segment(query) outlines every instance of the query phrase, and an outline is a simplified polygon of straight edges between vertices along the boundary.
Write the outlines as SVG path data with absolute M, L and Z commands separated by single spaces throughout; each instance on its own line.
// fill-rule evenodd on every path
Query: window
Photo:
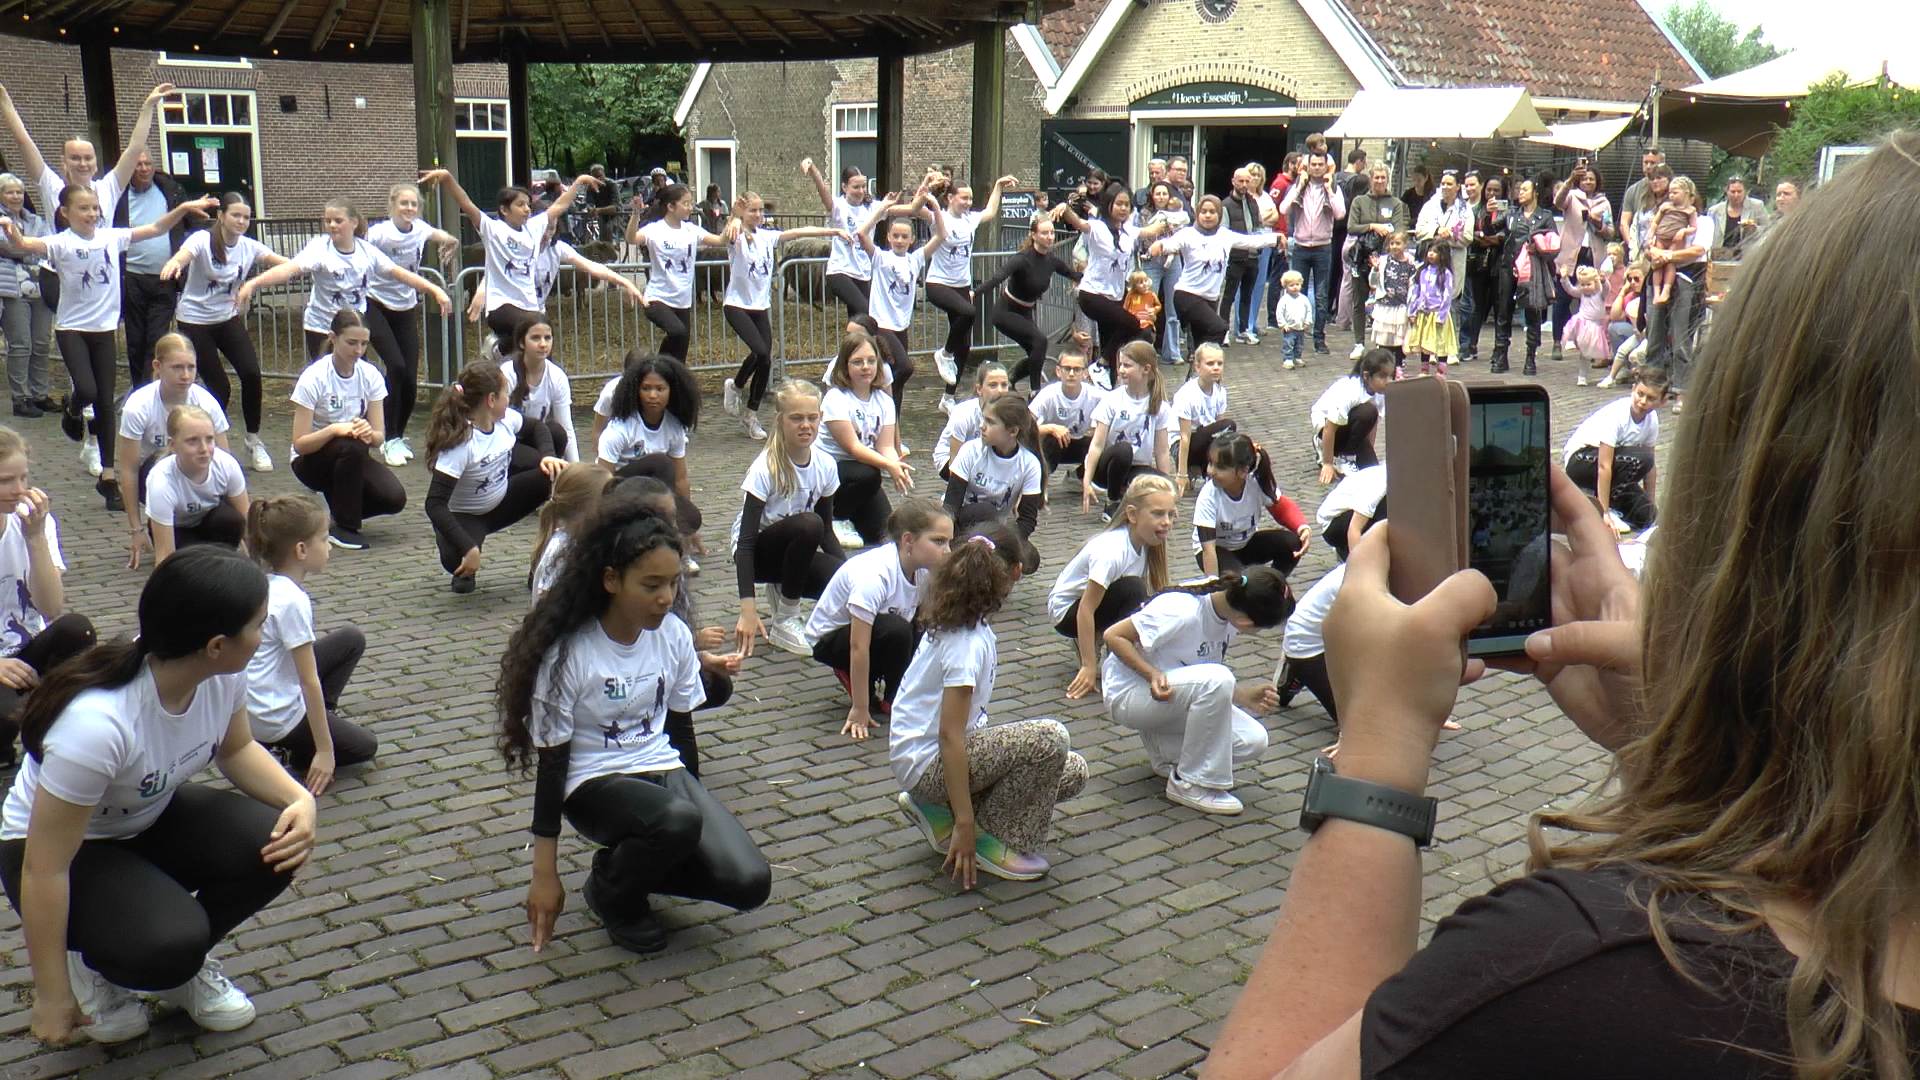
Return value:
M 189 90 L 178 93 L 181 100 L 163 102 L 161 116 L 163 126 L 170 128 L 184 127 L 251 130 L 254 125 L 254 97 L 252 91 L 205 91 Z
M 864 175 L 872 176 L 877 168 L 879 114 L 877 104 L 833 105 L 833 141 L 834 157 L 832 175 L 828 178 L 831 186 L 838 188 L 843 170 L 849 167 L 858 168 Z
M 736 140 L 695 140 L 694 149 L 696 166 L 695 181 L 698 197 L 704 199 L 708 185 L 719 185 L 722 200 L 730 207 L 736 193 L 734 166 L 736 155 Z
M 176 92 L 177 100 L 162 102 L 159 114 L 160 139 L 163 152 L 156 164 L 174 178 L 190 196 L 213 195 L 235 190 L 247 198 L 256 218 L 267 216 L 259 183 L 261 172 L 257 131 L 256 97 L 252 91 L 205 90 L 192 89 Z
M 159 63 L 163 65 L 187 67 L 207 67 L 251 69 L 252 61 L 246 57 L 203 54 L 197 52 L 175 55 L 163 51 L 159 55 Z
M 483 99 L 458 99 L 454 107 L 454 126 L 457 133 L 472 135 L 494 135 L 505 138 L 509 135 L 508 104 L 505 100 Z

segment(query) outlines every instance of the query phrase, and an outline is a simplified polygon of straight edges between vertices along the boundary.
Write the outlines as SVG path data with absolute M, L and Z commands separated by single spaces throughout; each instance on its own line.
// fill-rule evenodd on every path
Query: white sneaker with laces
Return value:
M 94 1022 L 81 1029 L 93 1041 L 107 1044 L 123 1042 L 146 1034 L 149 1028 L 146 1005 L 133 992 L 110 983 L 101 975 L 86 966 L 79 952 L 70 950 L 67 955 L 68 973 L 75 1000 L 82 1012 Z
M 93 435 L 89 434 L 84 440 L 81 451 L 81 459 L 86 469 L 91 476 L 98 477 L 102 475 L 103 469 L 98 441 Z
M 1229 791 L 1203 787 L 1186 783 L 1176 774 L 1169 777 L 1165 792 L 1168 799 L 1174 802 L 1206 813 L 1222 815 L 1236 815 L 1243 812 L 1245 806 Z
M 209 957 L 197 975 L 183 986 L 163 992 L 156 996 L 185 1010 L 198 1025 L 206 1030 L 220 1032 L 233 1031 L 245 1027 L 255 1019 L 256 1011 L 250 999 L 224 976 L 220 961 Z
M 1113 386 L 1112 376 L 1104 362 L 1095 362 L 1089 366 L 1089 376 L 1095 384 L 1104 390 L 1111 390 Z
M 415 458 L 415 453 L 411 448 L 405 437 L 401 436 L 394 440 L 397 445 L 398 452 L 403 457 L 404 461 L 409 463 Z
M 748 437 L 756 441 L 764 442 L 767 437 L 767 433 L 755 413 L 747 413 L 743 419 L 743 426 Z
M 1291 360 L 1283 360 L 1282 368 L 1286 370 L 1291 370 L 1295 369 L 1296 365 L 1295 361 Z
M 933 355 L 937 370 L 944 383 L 950 386 L 958 382 L 958 370 L 955 357 L 943 347 L 935 350 Z
M 274 471 L 274 464 L 263 442 L 257 434 L 247 434 L 242 441 L 249 458 L 249 466 L 253 471 L 265 473 Z
M 1616 385 L 1614 381 L 1611 377 L 1604 377 L 1594 384 L 1594 387 L 1602 389 L 1611 389 Z
M 739 389 L 732 378 L 728 378 L 723 381 L 723 406 L 728 415 L 737 417 L 741 415 L 742 407 L 742 397 Z
M 943 415 L 950 415 L 951 412 L 955 405 L 955 401 L 954 396 L 950 393 L 943 392 L 938 402 L 938 406 Z
M 769 640 L 775 645 L 790 653 L 802 656 L 811 655 L 811 649 L 806 640 L 804 632 L 804 625 L 797 614 L 778 617 L 768 629 Z
M 843 520 L 835 520 L 833 526 L 836 537 L 844 548 L 864 548 L 865 542 L 858 530 L 851 522 Z
M 1356 343 L 1350 352 L 1349 359 L 1354 360 L 1359 360 L 1366 350 L 1364 344 Z

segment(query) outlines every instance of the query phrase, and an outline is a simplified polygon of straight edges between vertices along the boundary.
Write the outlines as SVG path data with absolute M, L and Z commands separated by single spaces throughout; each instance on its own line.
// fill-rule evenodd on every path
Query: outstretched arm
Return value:
M 982 208 L 982 221 L 992 221 L 997 218 L 1003 192 L 1017 184 L 1017 178 L 1010 175 L 999 178 L 995 183 L 993 189 Z
M 593 278 L 622 289 L 637 303 L 644 298 L 644 294 L 632 280 L 612 270 L 603 264 L 587 258 L 575 252 L 563 257 L 563 261 Z
M 139 156 L 147 147 L 147 141 L 158 104 L 164 97 L 173 92 L 174 86 L 170 83 L 163 83 L 154 87 L 143 103 L 137 120 L 124 149 L 114 168 L 113 172 L 118 188 L 124 191 L 128 185 Z M 111 212 L 109 208 L 102 207 L 103 213 Z
M 443 169 L 424 170 L 419 177 L 419 183 L 426 185 L 438 185 L 455 199 L 456 203 L 467 216 L 477 230 L 481 228 L 485 219 L 485 214 L 478 205 L 474 203 L 468 194 L 449 170 Z
M 44 239 L 36 237 L 29 237 L 22 233 L 11 217 L 0 213 L 0 237 L 4 237 L 9 244 L 33 256 L 43 258 L 48 255 L 48 246 Z
M 834 196 L 828 181 L 818 170 L 810 157 L 802 159 L 801 168 L 802 174 L 813 181 L 825 212 L 831 217 L 834 211 Z
M 36 183 L 41 174 L 46 171 L 47 163 L 28 132 L 5 86 L 0 84 L 0 114 L 23 157 L 27 181 L 30 186 Z M 52 208 L 41 208 L 47 212 Z
M 137 242 L 168 234 L 189 212 L 217 209 L 219 201 L 210 195 L 199 199 L 184 201 L 171 209 L 154 222 L 146 225 L 137 226 L 131 229 L 131 240 Z

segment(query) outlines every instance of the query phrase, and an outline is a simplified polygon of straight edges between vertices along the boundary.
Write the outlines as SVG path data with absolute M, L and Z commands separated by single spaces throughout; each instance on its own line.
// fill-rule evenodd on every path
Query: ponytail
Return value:
M 1155 596 L 1173 593 L 1202 597 L 1224 592 L 1228 606 L 1247 617 L 1259 628 L 1268 629 L 1283 624 L 1291 615 L 1295 607 L 1295 599 L 1285 577 L 1271 566 L 1252 566 L 1239 573 L 1225 574 L 1200 582 L 1171 585 L 1158 591 Z
M 473 362 L 462 370 L 458 380 L 446 388 L 435 401 L 430 416 L 426 443 L 429 463 L 441 453 L 464 444 L 471 435 L 471 414 L 492 395 L 499 392 L 505 383 L 498 367 L 484 362 Z
M 1383 348 L 1376 348 L 1363 353 L 1355 363 L 1349 375 L 1360 377 L 1364 380 L 1368 378 L 1390 375 L 1396 368 L 1397 360 L 1393 353 Z

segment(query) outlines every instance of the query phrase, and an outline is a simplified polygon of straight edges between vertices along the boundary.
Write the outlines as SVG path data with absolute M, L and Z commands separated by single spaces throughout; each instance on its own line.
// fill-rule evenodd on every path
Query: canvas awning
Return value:
M 1838 73 L 1850 85 L 1873 81 L 1884 73 L 1897 85 L 1920 88 L 1920 63 L 1907 54 L 1895 54 L 1880 37 L 1840 52 L 1832 49 L 1798 50 L 1749 69 L 1682 89 L 1664 91 L 1659 100 L 1661 135 L 1706 140 L 1738 156 L 1755 157 L 1769 151 L 1779 130 L 1791 124 L 1794 106 L 1807 95 L 1810 87 Z
M 1596 153 L 1616 140 L 1637 119 L 1633 114 L 1602 120 L 1551 125 L 1550 134 L 1527 136 L 1529 141 Z
M 1551 132 L 1549 126 L 1541 120 L 1525 87 L 1479 87 L 1358 90 L 1346 110 L 1326 132 L 1328 137 L 1370 139 L 1471 139 L 1516 138 Z

